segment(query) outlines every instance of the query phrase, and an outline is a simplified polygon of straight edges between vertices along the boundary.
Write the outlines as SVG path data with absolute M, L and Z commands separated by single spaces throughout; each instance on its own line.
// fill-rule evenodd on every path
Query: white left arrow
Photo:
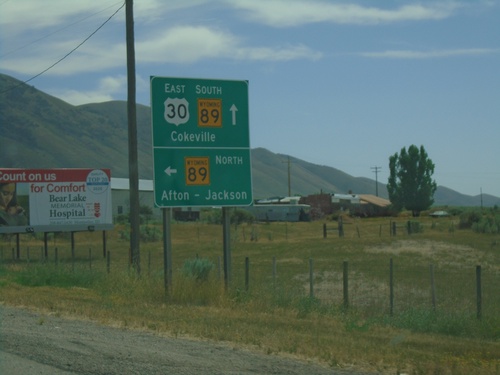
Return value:
M 236 125 L 236 112 L 238 111 L 237 107 L 233 104 L 230 108 L 230 110 L 232 113 L 232 125 Z
M 169 166 L 163 171 L 169 176 L 171 176 L 171 174 L 177 173 L 177 170 L 172 168 Z

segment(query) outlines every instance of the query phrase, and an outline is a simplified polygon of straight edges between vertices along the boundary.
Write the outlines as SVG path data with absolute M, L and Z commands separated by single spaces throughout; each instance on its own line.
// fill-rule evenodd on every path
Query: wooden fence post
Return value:
M 393 316 L 394 308 L 394 293 L 393 274 L 393 260 L 391 257 L 390 259 L 389 286 L 389 291 L 390 297 L 389 295 L 390 301 L 390 316 Z
M 349 306 L 349 302 L 348 283 L 348 261 L 344 261 L 343 264 L 343 305 L 346 310 Z
M 44 256 L 45 260 L 48 260 L 48 233 L 46 232 L 44 232 Z
M 149 277 L 151 273 L 151 252 L 152 251 L 148 250 L 148 268 L 147 273 Z
M 71 244 L 71 252 L 73 261 L 74 263 L 75 253 L 75 232 L 73 231 L 70 232 Z
M 89 248 L 89 268 L 91 271 L 92 267 L 92 250 L 93 249 Z
M 314 266 L 312 257 L 309 260 L 309 270 L 310 288 L 310 298 L 314 298 L 314 275 L 313 266 Z
M 103 251 L 103 258 L 106 258 L 107 249 L 106 232 L 107 231 L 103 230 L 102 235 Z
M 432 307 L 435 312 L 436 309 L 436 294 L 435 285 L 434 272 L 434 268 L 432 264 L 430 266 L 430 271 L 431 289 L 431 295 Z
M 71 257 L 72 271 L 73 273 L 75 270 L 75 251 L 72 245 L 71 253 Z
M 273 256 L 273 262 L 272 271 L 273 285 L 276 285 L 277 269 L 276 258 L 277 257 Z
M 249 278 L 250 266 L 249 257 L 246 257 L 245 260 L 245 289 L 248 293 L 249 287 Z
M 481 266 L 477 264 L 476 269 L 476 295 L 477 315 L 477 319 L 481 320 L 482 316 L 482 297 L 481 276 Z
M 16 233 L 16 256 L 17 260 L 20 260 L 20 234 L 18 233 Z

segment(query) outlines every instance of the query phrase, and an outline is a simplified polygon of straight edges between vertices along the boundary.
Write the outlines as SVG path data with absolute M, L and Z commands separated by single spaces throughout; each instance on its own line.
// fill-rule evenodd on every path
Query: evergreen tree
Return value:
M 423 146 L 419 148 L 412 144 L 408 149 L 402 148 L 400 154 L 396 153 L 389 158 L 389 166 L 390 174 L 387 187 L 390 201 L 396 210 L 406 209 L 411 211 L 414 217 L 419 216 L 421 211 L 428 209 L 434 202 L 434 194 L 437 188 L 437 184 L 432 178 L 435 166 L 432 161 L 428 156 Z

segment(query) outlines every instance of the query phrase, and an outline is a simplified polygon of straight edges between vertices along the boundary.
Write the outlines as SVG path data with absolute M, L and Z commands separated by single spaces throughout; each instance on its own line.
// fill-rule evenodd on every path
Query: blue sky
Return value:
M 249 80 L 249 95 L 251 148 L 262 147 L 318 164 L 334 167 L 354 176 L 375 178 L 372 167 L 380 167 L 378 181 L 387 182 L 389 157 L 403 147 L 423 145 L 436 166 L 434 176 L 437 183 L 465 194 L 477 195 L 481 192 L 500 196 L 500 0 L 463 1 L 445 0 L 410 1 L 398 0 L 211 0 L 136 0 L 134 5 L 137 84 L 137 102 L 150 105 L 149 76 L 157 76 Z M 39 89 L 75 105 L 113 100 L 126 100 L 125 7 L 121 9 L 85 43 L 69 54 L 121 7 L 124 2 L 112 0 L 0 0 L 0 72 L 26 81 L 63 60 L 28 83 Z

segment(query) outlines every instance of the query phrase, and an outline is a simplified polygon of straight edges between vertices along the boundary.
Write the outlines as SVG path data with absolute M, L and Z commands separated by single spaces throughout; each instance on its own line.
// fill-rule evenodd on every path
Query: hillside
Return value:
M 31 86 L 20 84 L 20 82 L 4 75 L 0 75 L 0 122 L 9 130 L 2 132 L 0 139 L 2 146 L 1 155 L 2 167 L 35 168 L 81 167 L 111 168 L 114 175 L 123 176 L 128 174 L 127 134 L 126 107 L 124 103 L 114 102 L 81 106 L 73 106 L 61 100 L 43 93 Z M 151 178 L 151 167 L 149 107 L 138 106 L 138 133 L 140 178 Z M 15 88 L 5 92 L 10 86 Z
M 375 181 L 370 179 L 354 177 L 332 167 L 316 165 L 290 156 L 290 188 L 292 195 L 298 194 L 305 195 L 322 192 L 334 193 L 347 193 L 349 192 L 375 194 Z M 254 187 L 254 196 L 257 198 L 275 196 L 284 196 L 288 195 L 288 155 L 276 154 L 268 150 L 261 148 L 252 149 L 252 164 Z M 387 191 L 384 184 L 379 183 L 379 195 L 383 197 L 387 197 Z
M 9 76 L 0 74 L 0 122 L 4 130 L 0 135 L 0 152 L 1 168 L 111 168 L 113 177 L 128 177 L 128 131 L 126 102 L 118 101 L 74 106 L 44 93 Z M 317 165 L 287 155 L 277 154 L 262 148 L 252 149 L 252 169 L 254 197 L 259 198 L 288 195 L 288 160 L 290 160 L 290 193 L 304 195 L 323 192 L 376 194 L 375 181 L 364 177 L 354 177 L 333 167 Z M 149 106 L 137 105 L 137 124 L 139 177 L 143 179 L 151 179 L 153 175 L 151 145 L 151 115 Z M 467 196 L 445 187 L 439 186 L 435 196 L 436 205 L 468 206 L 481 204 L 480 197 Z M 500 198 L 483 194 L 483 205 L 487 206 L 500 205 Z M 388 197 L 385 184 L 379 183 L 378 190 L 381 197 Z

